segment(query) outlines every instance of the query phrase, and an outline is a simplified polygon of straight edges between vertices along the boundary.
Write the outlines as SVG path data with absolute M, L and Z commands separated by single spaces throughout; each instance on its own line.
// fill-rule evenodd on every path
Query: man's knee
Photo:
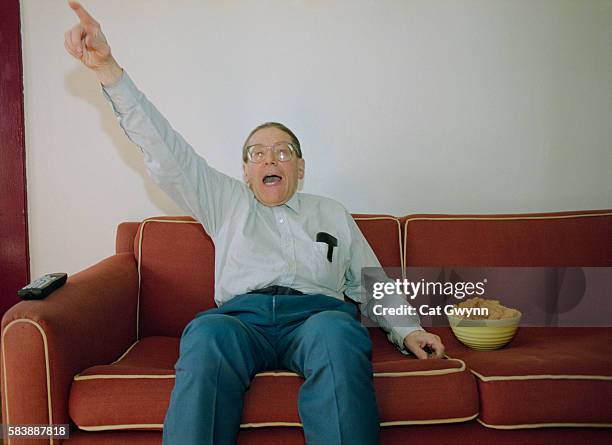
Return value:
M 204 314 L 191 321 L 185 329 L 181 338 L 180 347 L 180 352 L 181 356 L 194 352 L 199 356 L 206 356 L 209 358 L 217 354 L 222 354 L 231 353 L 231 348 L 236 345 L 245 340 L 246 333 L 240 320 L 225 314 Z
M 317 343 L 323 342 L 328 345 L 342 347 L 346 345 L 352 345 L 357 344 L 367 351 L 371 351 L 371 343 L 367 329 L 357 320 L 345 312 L 339 311 L 323 311 L 312 316 L 304 323 L 306 341 Z
M 236 391 L 240 393 L 248 387 L 252 370 L 254 368 L 253 357 L 246 327 L 238 318 L 224 314 L 203 314 L 192 320 L 184 330 L 180 343 L 180 351 L 179 358 L 175 365 L 178 380 L 179 372 L 183 376 L 197 376 L 198 381 L 205 382 L 213 387 L 222 387 L 226 391 Z

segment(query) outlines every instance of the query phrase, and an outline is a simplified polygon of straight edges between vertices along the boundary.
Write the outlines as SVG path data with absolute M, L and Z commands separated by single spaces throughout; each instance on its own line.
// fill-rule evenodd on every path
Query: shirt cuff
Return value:
M 101 84 L 103 95 L 112 105 L 116 115 L 124 114 L 128 112 L 139 104 L 142 94 L 138 89 L 124 69 L 122 75 L 119 80 L 112 84 L 106 86 Z
M 406 336 L 415 331 L 420 330 L 424 331 L 421 326 L 412 326 L 410 327 L 392 327 L 390 332 L 388 333 L 388 337 L 391 342 L 396 345 L 400 352 L 407 355 L 412 353 L 404 347 L 404 340 Z

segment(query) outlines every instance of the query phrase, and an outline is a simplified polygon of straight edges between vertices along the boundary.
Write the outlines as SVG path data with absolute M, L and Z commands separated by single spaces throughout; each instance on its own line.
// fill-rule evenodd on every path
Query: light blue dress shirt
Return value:
M 215 303 L 220 306 L 236 295 L 273 285 L 290 287 L 307 294 L 322 294 L 343 300 L 345 295 L 359 303 L 361 313 L 372 319 L 387 332 L 389 340 L 404 352 L 403 339 L 408 333 L 420 328 L 417 316 L 410 318 L 399 326 L 388 317 L 372 315 L 371 306 L 377 301 L 366 296 L 361 283 L 361 267 L 382 267 L 350 214 L 342 205 L 332 199 L 298 192 L 284 205 L 269 207 L 260 203 L 245 183 L 224 174 L 209 166 L 168 122 L 138 88 L 124 70 L 122 78 L 115 84 L 103 87 L 103 93 L 110 102 L 121 126 L 130 140 L 143 150 L 146 168 L 151 178 L 182 208 L 200 222 L 215 243 Z M 315 241 L 318 232 L 327 232 L 338 240 L 331 263 L 327 258 L 328 244 Z

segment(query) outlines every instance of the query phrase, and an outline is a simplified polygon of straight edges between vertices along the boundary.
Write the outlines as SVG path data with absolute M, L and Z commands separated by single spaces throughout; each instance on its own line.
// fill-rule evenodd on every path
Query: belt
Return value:
M 295 289 L 288 287 L 274 285 L 265 288 L 249 291 L 248 294 L 258 294 L 279 295 L 304 295 L 304 293 Z

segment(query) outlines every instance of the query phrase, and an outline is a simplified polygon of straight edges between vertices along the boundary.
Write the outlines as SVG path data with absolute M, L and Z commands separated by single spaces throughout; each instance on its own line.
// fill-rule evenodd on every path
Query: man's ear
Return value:
M 247 184 L 249 184 L 249 179 L 246 167 L 246 163 L 244 163 L 242 164 L 243 170 L 243 181 Z
M 305 174 L 305 160 L 302 158 L 301 157 L 298 161 L 298 179 L 303 179 Z

